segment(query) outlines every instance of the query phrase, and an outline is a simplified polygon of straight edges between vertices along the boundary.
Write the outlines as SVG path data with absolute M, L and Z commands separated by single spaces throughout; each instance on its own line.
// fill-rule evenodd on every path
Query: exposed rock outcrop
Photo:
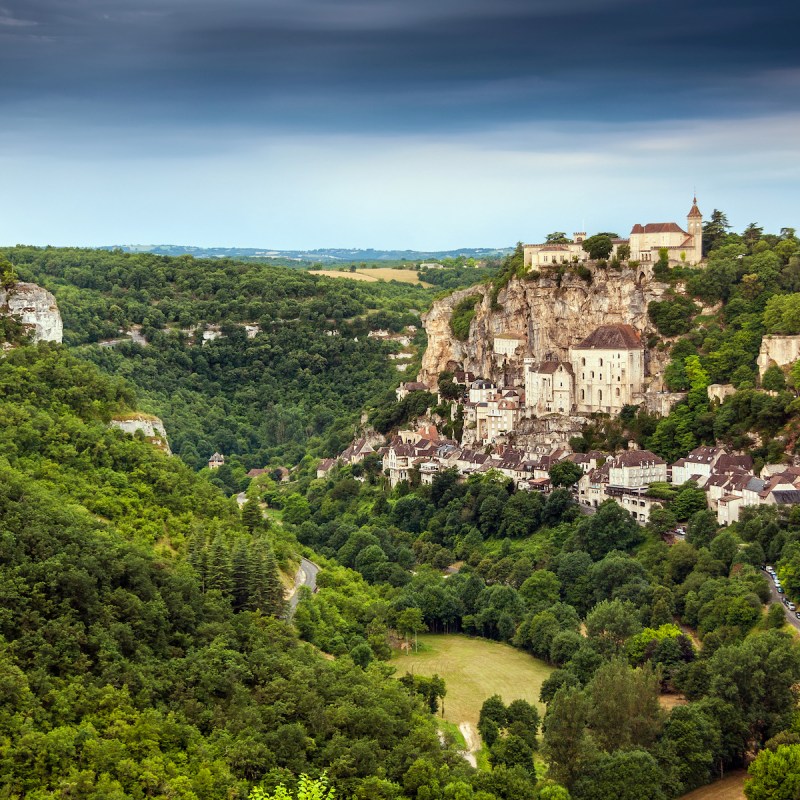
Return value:
M 0 313 L 17 317 L 32 334 L 32 342 L 47 341 L 63 342 L 63 324 L 55 298 L 52 294 L 36 284 L 19 282 L 9 290 L 0 289 Z
M 141 412 L 113 418 L 110 424 L 115 427 L 133 436 L 138 430 L 142 432 L 146 439 L 171 456 L 171 452 L 164 424 L 160 418 Z
M 649 301 L 662 300 L 669 287 L 653 281 L 648 267 L 635 270 L 596 270 L 591 284 L 574 274 L 565 274 L 559 284 L 555 278 L 544 275 L 535 279 L 513 279 L 498 295 L 499 309 L 491 309 L 491 287 L 481 286 L 460 290 L 436 302 L 423 319 L 428 339 L 419 380 L 436 387 L 439 372 L 459 367 L 502 384 L 523 385 L 522 358 L 527 355 L 542 359 L 549 353 L 563 360 L 567 359 L 569 347 L 578 343 L 599 326 L 614 323 L 631 324 L 640 332 L 644 342 L 655 331 L 646 314 Z M 467 341 L 458 341 L 451 332 L 450 320 L 453 309 L 464 297 L 479 293 L 482 299 L 476 306 Z M 659 377 L 668 360 L 668 350 L 648 349 L 646 356 L 651 378 L 650 389 L 658 391 L 663 388 Z M 519 336 L 521 344 L 513 356 L 495 353 L 494 338 L 509 332 Z
M 796 335 L 765 335 L 762 340 L 759 355 L 757 361 L 761 378 L 770 366 L 785 367 L 800 359 L 800 336 Z

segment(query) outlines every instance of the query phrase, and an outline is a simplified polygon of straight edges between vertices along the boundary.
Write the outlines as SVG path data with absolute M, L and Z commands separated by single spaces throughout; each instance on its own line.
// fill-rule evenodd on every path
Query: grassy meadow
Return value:
M 737 770 L 721 780 L 695 790 L 683 796 L 680 800 L 745 800 L 744 784 L 747 773 L 743 770 Z
M 506 704 L 517 698 L 536 703 L 543 714 L 545 708 L 538 700 L 541 684 L 553 670 L 543 662 L 502 643 L 457 634 L 445 635 L 426 634 L 419 636 L 419 652 L 395 655 L 391 661 L 399 678 L 407 672 L 427 676 L 437 674 L 445 680 L 447 692 L 444 702 L 444 720 L 457 725 L 467 722 L 477 726 L 481 706 L 486 698 L 498 693 Z
M 354 272 L 334 270 L 311 270 L 311 274 L 335 278 L 347 278 L 352 280 L 373 282 L 381 280 L 389 281 L 394 280 L 403 283 L 418 284 L 428 287 L 432 284 L 420 281 L 416 269 L 370 268 L 365 269 L 358 269 Z

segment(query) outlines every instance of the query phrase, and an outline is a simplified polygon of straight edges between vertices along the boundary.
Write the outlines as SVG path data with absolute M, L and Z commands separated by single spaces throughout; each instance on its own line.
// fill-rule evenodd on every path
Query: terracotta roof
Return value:
M 630 233 L 680 233 L 687 234 L 676 222 L 664 222 L 662 223 L 648 223 L 643 226 L 639 224 L 634 225 Z
M 640 336 L 633 326 L 626 324 L 614 324 L 600 326 L 572 349 L 639 349 L 643 347 Z
M 702 217 L 702 214 L 699 209 L 697 205 L 697 200 L 696 195 L 693 199 L 693 204 L 687 216 L 691 218 Z

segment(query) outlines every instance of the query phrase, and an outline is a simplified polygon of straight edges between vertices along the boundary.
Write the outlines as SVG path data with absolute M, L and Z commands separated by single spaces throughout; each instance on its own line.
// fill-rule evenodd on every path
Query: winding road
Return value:
M 321 568 L 309 560 L 303 557 L 295 577 L 295 582 L 294 587 L 288 597 L 288 617 L 291 618 L 294 614 L 300 599 L 300 594 L 299 589 L 304 586 L 308 588 L 313 592 L 316 588 L 316 578 Z
M 769 582 L 772 602 L 780 604 L 784 610 L 787 621 L 794 627 L 794 629 L 800 633 L 800 620 L 795 616 L 795 612 L 790 611 L 783 603 L 785 595 L 778 593 L 774 583 L 768 573 L 765 573 Z

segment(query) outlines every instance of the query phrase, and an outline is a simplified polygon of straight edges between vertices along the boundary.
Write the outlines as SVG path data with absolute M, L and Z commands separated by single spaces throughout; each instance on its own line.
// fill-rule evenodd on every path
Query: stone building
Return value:
M 587 237 L 586 232 L 574 232 L 572 240 L 564 243 L 527 244 L 523 246 L 524 265 L 534 269 L 578 262 L 587 262 L 590 256 L 583 248 L 583 243 Z M 616 238 L 611 240 L 613 246 L 611 257 L 616 256 L 620 246 L 627 243 L 626 239 Z
M 650 263 L 658 261 L 660 248 L 667 248 L 670 264 L 696 265 L 702 261 L 702 226 L 703 218 L 694 196 L 692 206 L 687 216 L 687 230 L 683 230 L 676 222 L 636 224 L 632 227 L 629 239 L 619 238 L 612 239 L 612 257 L 616 256 L 621 246 L 626 244 L 630 246 L 630 259 Z M 588 254 L 583 248 L 583 243 L 587 237 L 585 232 L 575 232 L 571 241 L 560 243 L 526 244 L 523 248 L 525 266 L 533 269 L 577 262 L 588 261 Z
M 525 383 L 526 405 L 537 415 L 549 413 L 590 413 L 594 412 L 619 413 L 625 405 L 641 403 L 643 399 L 645 373 L 644 350 L 639 334 L 631 325 L 613 324 L 599 327 L 569 351 L 569 362 L 561 362 L 549 353 L 544 362 L 537 363 L 531 358 L 525 359 Z
M 639 334 L 630 324 L 601 325 L 576 346 L 570 348 L 570 358 L 574 375 L 575 393 L 575 408 L 578 413 L 602 412 L 615 414 L 620 412 L 624 406 L 641 402 L 645 375 L 644 349 Z
M 570 414 L 574 405 L 574 374 L 572 365 L 567 362 L 562 362 L 550 355 L 545 361 L 537 363 L 533 358 L 525 358 L 525 389 L 526 405 L 538 416 L 550 413 Z
M 679 264 L 696 265 L 702 261 L 702 215 L 697 205 L 697 200 L 694 196 L 692 206 L 687 216 L 687 228 L 685 232 L 676 222 L 637 224 L 633 226 L 629 239 L 631 260 L 646 262 L 654 262 L 659 260 L 659 250 L 665 248 L 668 252 L 670 264 Z

